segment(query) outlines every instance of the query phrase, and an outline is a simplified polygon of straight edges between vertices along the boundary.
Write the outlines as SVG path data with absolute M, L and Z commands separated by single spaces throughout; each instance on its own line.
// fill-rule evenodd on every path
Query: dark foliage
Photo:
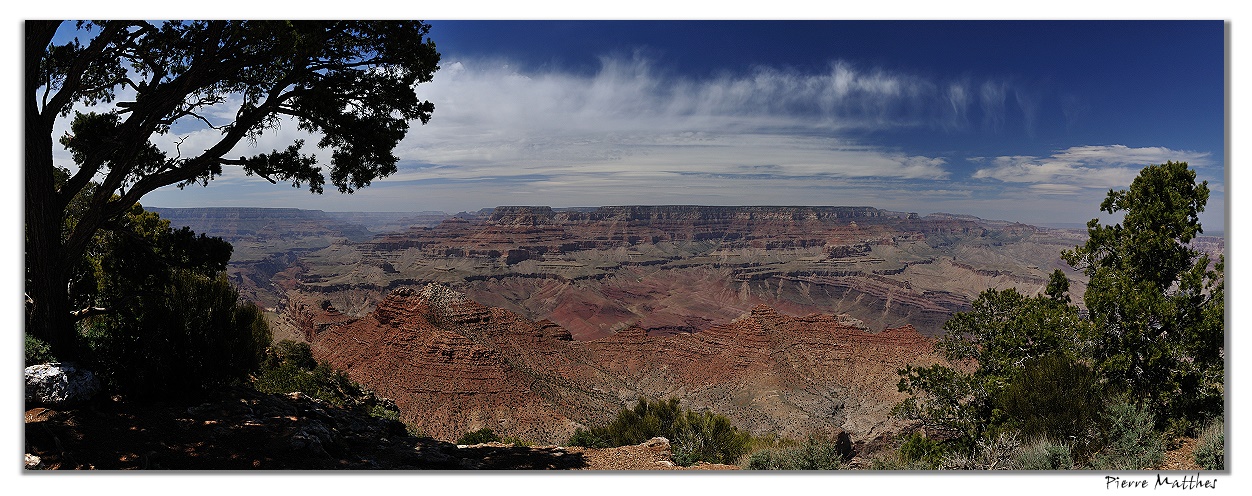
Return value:
M 566 443 L 571 446 L 576 446 L 594 448 L 608 448 L 614 446 L 606 436 L 602 429 L 589 429 L 577 428 L 575 432 Z
M 1060 271 L 1054 271 L 1043 295 L 1027 298 L 1012 290 L 987 290 L 973 302 L 971 311 L 956 314 L 943 326 L 947 333 L 936 345 L 950 364 L 901 370 L 899 389 L 912 395 L 894 410 L 902 417 L 921 421 L 928 431 L 939 432 L 965 446 L 957 457 L 978 456 L 977 447 L 1006 434 L 1058 440 L 1065 444 L 1030 455 L 1032 466 L 1088 465 L 1102 469 L 1143 469 L 1158 463 L 1162 457 L 1161 429 L 1173 435 L 1190 435 L 1204 421 L 1222 413 L 1224 404 L 1224 256 L 1214 261 L 1188 244 L 1202 231 L 1198 218 L 1209 196 L 1206 183 L 1195 184 L 1195 173 L 1184 163 L 1169 162 L 1144 168 L 1128 190 L 1110 192 L 1100 208 L 1108 214 L 1124 213 L 1123 222 L 1106 227 L 1093 219 L 1088 225 L 1088 242 L 1062 254 L 1064 260 L 1090 278 L 1083 299 L 1090 316 L 1084 319 L 1068 297 L 1069 282 Z
M 456 444 L 461 445 L 473 445 L 494 442 L 501 442 L 501 438 L 490 428 L 483 428 L 465 433 L 456 440 Z
M 51 350 L 47 343 L 29 334 L 24 334 L 24 362 L 26 366 L 52 362 L 57 361 L 55 357 L 51 354 Z
M 1023 363 L 996 398 L 997 407 L 1003 412 L 1007 427 L 1013 428 L 1030 438 L 1047 437 L 1066 441 L 1076 450 L 1079 459 L 1085 459 L 1091 447 L 1108 395 L 1099 378 L 1091 368 L 1063 354 L 1053 354 L 1034 358 Z
M 1090 325 L 1081 319 L 1077 308 L 1060 298 L 1060 294 L 1025 297 L 1013 289 L 984 291 L 973 303 L 970 311 L 956 314 L 944 324 L 945 333 L 936 346 L 950 365 L 934 365 L 923 368 L 910 366 L 900 372 L 899 390 L 913 395 L 895 408 L 896 414 L 908 419 L 919 420 L 929 431 L 962 441 L 968 446 L 1003 429 L 1008 419 L 997 400 L 1025 363 L 1047 356 L 1057 356 L 1064 360 L 1072 360 L 1085 354 L 1084 344 L 1090 331 Z M 1053 288 L 1065 287 L 1069 283 L 1062 276 L 1053 278 Z
M 138 295 L 113 312 L 90 319 L 85 327 L 85 336 L 93 363 L 119 391 L 140 397 L 193 395 L 214 387 L 243 381 L 261 365 L 265 349 L 271 338 L 261 310 L 251 303 L 240 303 L 238 294 L 224 277 L 210 278 L 187 271 L 172 272 L 170 279 L 154 291 Z
M 345 374 L 315 360 L 308 343 L 283 340 L 273 344 L 267 351 L 263 368 L 253 382 L 253 387 L 262 392 L 283 394 L 299 392 L 338 407 L 353 409 L 372 416 L 394 420 L 399 419 L 399 411 L 393 401 L 377 397 L 374 393 L 352 380 Z
M 605 426 L 592 428 L 588 430 L 578 429 L 566 444 L 599 448 L 636 445 L 654 437 L 664 437 L 670 440 L 675 462 L 681 465 L 690 465 L 701 461 L 713 463 L 733 464 L 747 452 L 750 436 L 733 427 L 726 417 L 709 412 L 698 412 L 682 409 L 677 399 L 650 401 L 645 398 L 640 400 L 634 407 L 621 410 L 616 418 Z
M 272 344 L 267 350 L 265 364 L 266 368 L 275 368 L 286 365 L 305 370 L 312 370 L 317 366 L 317 362 L 313 356 L 311 348 L 308 343 L 300 342 L 285 339 Z
M 226 241 L 193 233 L 188 228 L 172 229 L 167 221 L 135 204 L 126 214 L 95 234 L 87 251 L 66 270 L 71 275 L 67 297 L 77 309 L 79 334 L 73 356 L 97 370 L 112 387 L 125 394 L 138 397 L 195 395 L 215 387 L 242 381 L 258 368 L 271 338 L 260 308 L 243 301 L 223 273 L 232 250 Z M 69 227 L 79 221 L 82 212 L 75 206 L 64 222 Z

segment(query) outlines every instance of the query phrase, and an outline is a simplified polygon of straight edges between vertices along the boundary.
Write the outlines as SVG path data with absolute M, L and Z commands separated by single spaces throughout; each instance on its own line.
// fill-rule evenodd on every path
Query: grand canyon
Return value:
M 504 206 L 468 213 L 341 213 L 287 209 L 215 208 L 153 209 L 173 223 L 231 241 L 236 249 L 227 274 L 246 297 L 264 306 L 276 338 L 310 342 L 316 357 L 396 402 L 405 424 L 443 441 L 481 427 L 531 442 L 561 444 L 579 427 L 604 423 L 620 408 L 642 398 L 678 398 L 689 408 L 718 412 L 752 434 L 801 438 L 809 434 L 848 435 L 857 447 L 870 446 L 909 427 L 889 412 L 904 396 L 896 390 L 897 369 L 939 361 L 931 347 L 944 322 L 987 288 L 1015 288 L 1026 295 L 1042 292 L 1053 269 L 1067 271 L 1073 294 L 1082 294 L 1085 280 L 1060 260 L 1060 252 L 1082 242 L 1086 233 L 950 214 L 921 215 L 862 207 L 615 206 L 588 208 Z M 1221 238 L 1204 237 L 1196 243 L 1207 251 L 1221 251 Z

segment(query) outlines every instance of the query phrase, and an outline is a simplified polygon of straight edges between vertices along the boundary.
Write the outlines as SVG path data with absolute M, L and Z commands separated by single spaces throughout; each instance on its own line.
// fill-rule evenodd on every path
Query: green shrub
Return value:
M 575 432 L 567 442 L 566 445 L 594 448 L 605 448 L 612 447 L 610 440 L 600 432 L 604 429 L 587 429 L 577 428 Z
M 315 360 L 308 343 L 284 340 L 273 344 L 266 352 L 264 366 L 253 382 L 253 387 L 261 392 L 281 394 L 300 392 L 334 406 L 353 409 L 374 417 L 390 420 L 399 420 L 400 413 L 394 402 L 378 397 L 371 391 L 352 380 L 345 374 Z
M 456 444 L 461 445 L 472 445 L 493 442 L 501 442 L 501 438 L 489 428 L 482 428 L 477 430 L 466 432 L 456 440 Z
M 675 464 L 690 465 L 700 461 L 733 464 L 747 452 L 750 436 L 733 427 L 726 417 L 708 412 L 695 412 L 681 408 L 677 399 L 650 401 L 645 398 L 640 400 L 633 408 L 625 408 L 607 425 L 586 430 L 579 428 L 566 444 L 572 446 L 580 446 L 601 448 L 620 446 L 636 445 L 655 437 L 664 437 L 671 441 Z
M 1206 470 L 1224 470 L 1224 422 L 1219 419 L 1210 424 L 1201 434 L 1198 444 L 1194 453 L 1194 461 Z
M 1015 461 L 1018 469 L 1025 470 L 1067 470 L 1075 468 L 1075 463 L 1069 446 L 1055 444 L 1045 438 L 1040 439 L 1024 447 L 1017 453 Z
M 636 445 L 654 437 L 665 437 L 673 442 L 677 436 L 679 423 L 683 421 L 683 415 L 677 399 L 650 401 L 645 398 L 640 400 L 633 408 L 623 408 L 616 417 L 605 426 L 595 427 L 585 431 L 578 429 L 568 444 L 573 446 L 610 447 Z
M 124 393 L 140 397 L 189 396 L 224 384 L 241 383 L 260 366 L 271 337 L 261 310 L 253 304 L 240 301 L 238 293 L 223 275 L 212 278 L 189 271 L 177 270 L 158 292 L 142 293 L 110 313 L 92 318 L 83 324 L 83 336 L 88 346 L 92 364 L 109 383 Z
M 369 415 L 373 417 L 389 420 L 394 420 L 399 421 L 399 413 L 398 409 L 382 404 L 376 404 L 369 408 Z
M 284 339 L 270 346 L 266 353 L 266 367 L 273 368 L 285 363 L 306 370 L 312 370 L 316 367 L 317 363 L 312 354 L 311 348 L 308 343 Z
M 254 382 L 254 387 L 261 392 L 283 394 L 297 392 L 316 398 L 338 407 L 353 406 L 363 392 L 360 386 L 348 379 L 346 375 L 323 364 L 318 364 L 311 370 L 289 363 L 280 363 L 275 366 L 264 369 Z
M 1103 437 L 1104 443 L 1100 450 L 1094 454 L 1091 460 L 1092 467 L 1098 470 L 1139 470 L 1152 468 L 1163 460 L 1165 448 L 1161 435 L 1154 430 L 1154 416 L 1148 407 L 1136 405 L 1124 399 L 1110 405 L 1105 413 Z
M 838 470 L 844 467 L 845 459 L 839 441 L 828 437 L 811 436 L 803 443 L 796 446 L 758 451 L 751 455 L 747 464 L 747 469 L 758 470 Z
M 1103 412 L 1105 394 L 1096 373 L 1089 367 L 1062 354 L 1049 354 L 1026 361 L 1000 393 L 996 402 L 1010 426 L 1029 438 L 1045 437 L 1056 439 L 1077 439 L 1085 448 Z
M 55 362 L 58 360 L 52 355 L 50 346 L 44 341 L 37 338 L 29 334 L 25 334 L 24 345 L 24 362 L 26 366 L 35 365 L 45 363 Z
M 683 411 L 676 398 L 651 402 L 645 398 L 640 400 L 633 409 L 623 409 L 619 414 L 606 428 L 612 446 L 622 446 L 639 444 L 651 438 L 661 436 L 673 441 L 677 438 L 680 424 L 684 418 Z
M 919 466 L 925 469 L 937 469 L 944 455 L 945 451 L 941 443 L 917 433 L 912 433 L 907 435 L 898 450 L 899 459 L 907 466 Z
M 747 452 L 749 435 L 734 428 L 726 417 L 708 412 L 693 412 L 688 410 L 676 427 L 676 432 L 672 446 L 674 462 L 680 465 L 687 466 L 703 461 L 711 463 L 734 464 Z
M 500 442 L 516 447 L 527 447 L 532 446 L 532 443 L 523 439 L 519 437 L 513 436 L 506 436 L 502 437 Z

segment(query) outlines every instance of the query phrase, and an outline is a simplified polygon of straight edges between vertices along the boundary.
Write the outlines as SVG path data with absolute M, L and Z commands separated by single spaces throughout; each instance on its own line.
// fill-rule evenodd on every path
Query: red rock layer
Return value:
M 626 404 L 639 398 L 677 397 L 689 408 L 711 410 L 729 417 L 739 426 L 759 434 L 774 432 L 798 438 L 816 432 L 848 431 L 858 440 L 900 427 L 887 413 L 902 397 L 896 390 L 896 370 L 910 363 L 934 363 L 930 341 L 908 326 L 873 334 L 849 325 L 846 318 L 824 315 L 791 317 L 761 304 L 735 321 L 696 333 L 658 334 L 633 326 L 596 341 L 572 341 L 568 331 L 549 321 L 531 321 L 505 310 L 483 306 L 441 286 L 431 284 L 422 289 L 403 288 L 390 293 L 372 314 L 358 320 L 335 322 L 309 329 L 315 355 L 381 394 L 395 400 L 407 422 L 435 438 L 450 440 L 469 430 L 488 427 L 502 434 L 545 443 L 563 443 L 576 427 L 604 423 Z

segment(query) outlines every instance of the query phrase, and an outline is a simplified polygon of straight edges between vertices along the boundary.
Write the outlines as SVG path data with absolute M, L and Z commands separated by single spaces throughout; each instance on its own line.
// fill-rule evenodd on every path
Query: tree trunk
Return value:
M 67 288 L 69 269 L 62 245 L 61 233 L 64 209 L 57 193 L 53 171 L 51 124 L 40 112 L 32 90 L 26 101 L 25 144 L 25 292 L 31 302 L 26 317 L 26 332 L 46 341 L 50 346 L 54 355 L 64 360 L 76 358 L 76 333 L 70 315 L 71 308 Z M 27 70 L 31 71 L 31 63 L 27 59 Z M 31 55 L 28 45 L 28 59 Z
M 56 206 L 55 196 L 49 198 L 48 192 L 52 187 L 41 187 L 40 183 L 51 182 L 51 177 L 41 180 L 37 171 L 31 171 L 29 162 L 31 158 L 28 153 L 26 204 L 26 271 L 25 278 L 27 295 L 33 302 L 27 316 L 27 331 L 35 336 L 48 342 L 55 356 L 65 359 L 73 358 L 75 337 L 74 327 L 70 319 L 70 303 L 67 289 L 68 261 L 63 258 L 60 235 L 62 211 Z

